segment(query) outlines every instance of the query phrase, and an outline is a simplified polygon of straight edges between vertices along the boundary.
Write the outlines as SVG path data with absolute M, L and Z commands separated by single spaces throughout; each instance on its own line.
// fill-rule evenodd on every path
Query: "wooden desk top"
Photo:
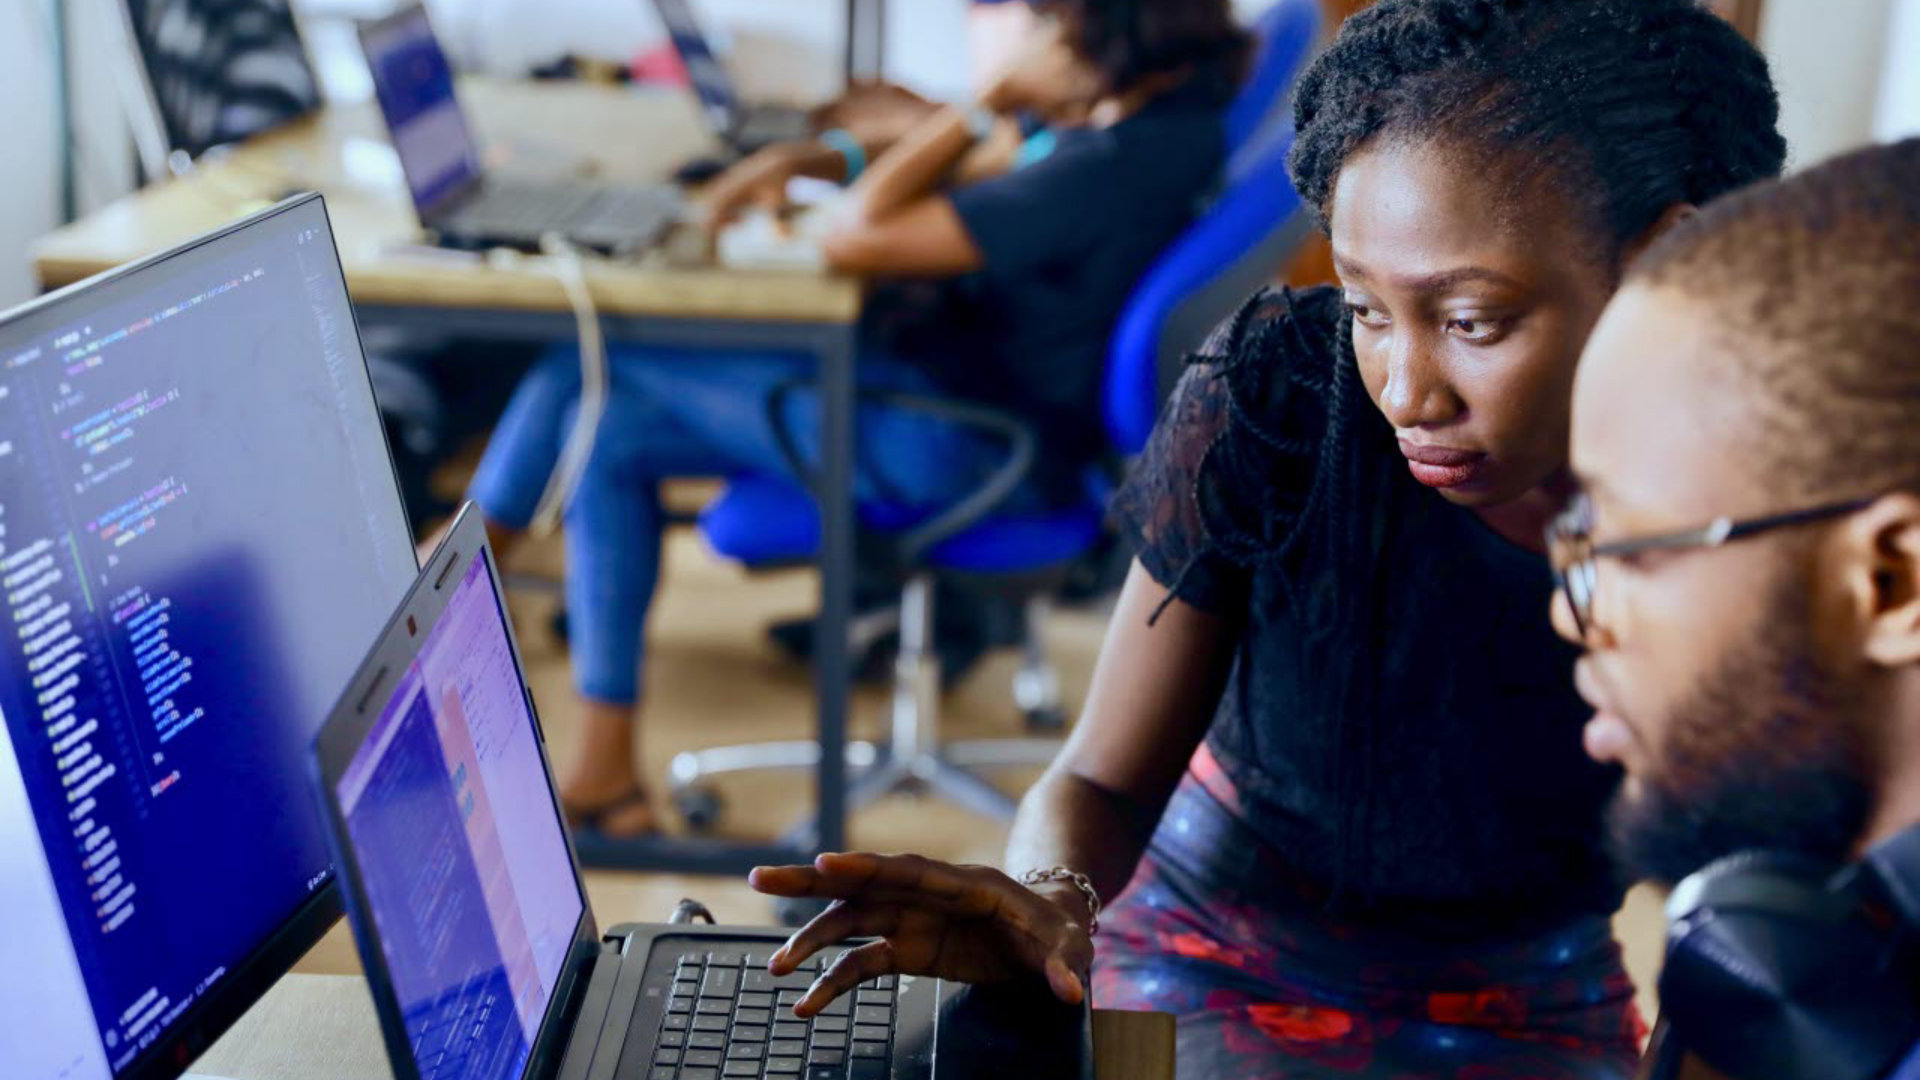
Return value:
M 192 1067 L 194 1073 L 231 1080 L 387 1080 L 390 1076 L 376 1017 L 364 980 L 356 976 L 288 975 Z M 1174 1021 L 1168 1014 L 1096 1011 L 1093 1019 L 1097 1080 L 1174 1080 Z
M 567 312 L 563 288 L 549 273 L 533 267 L 495 269 L 446 253 L 420 249 L 420 230 L 382 122 L 371 103 L 332 108 L 251 141 L 189 175 L 138 191 L 38 241 L 30 250 L 42 286 L 57 287 L 175 244 L 260 208 L 294 189 L 315 188 L 325 195 L 352 295 L 361 305 Z M 715 149 L 687 95 L 576 84 L 469 80 L 460 85 L 463 104 L 487 151 L 488 165 L 531 175 L 587 175 L 616 180 L 662 180 L 676 164 Z M 786 321 L 844 324 L 858 319 L 861 289 L 852 281 L 810 272 L 726 270 L 707 263 L 699 237 L 684 229 L 666 245 L 633 261 L 592 263 L 588 275 L 597 302 L 607 315 Z

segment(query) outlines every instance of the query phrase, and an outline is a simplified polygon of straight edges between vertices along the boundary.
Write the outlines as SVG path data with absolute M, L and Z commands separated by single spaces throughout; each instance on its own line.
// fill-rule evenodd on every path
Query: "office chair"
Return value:
M 944 579 L 1023 603 L 1028 625 L 1015 696 L 1025 710 L 1059 705 L 1058 682 L 1038 640 L 1049 599 L 1075 561 L 1100 542 L 1115 470 L 1090 468 L 1079 500 L 1034 514 L 1000 510 L 1031 472 L 1038 439 L 1023 419 L 987 407 L 924 396 L 870 393 L 865 398 L 931 415 L 987 433 L 1008 447 L 1004 465 L 968 498 L 929 516 L 874 502 L 856 506 L 864 560 L 890 571 L 900 583 L 899 636 L 888 742 L 850 742 L 846 759 L 854 774 L 847 805 L 854 809 L 899 789 L 925 790 L 992 818 L 1010 819 L 1017 802 L 979 775 L 999 768 L 1047 765 L 1059 751 L 1059 740 L 1033 738 L 945 741 L 938 739 L 939 665 L 932 638 L 935 586 Z M 1116 327 L 1103 388 L 1104 424 L 1116 459 L 1142 450 L 1185 353 L 1242 298 L 1266 281 L 1312 226 L 1285 171 L 1291 128 L 1280 128 L 1256 139 L 1239 158 L 1225 191 L 1146 273 Z M 781 475 L 738 475 L 700 517 L 698 527 L 711 550 L 751 567 L 790 564 L 811 558 L 819 546 L 820 524 L 815 504 L 803 483 Z M 670 765 L 674 803 L 695 829 L 711 826 L 722 810 L 711 777 L 763 769 L 812 770 L 819 763 L 817 742 L 795 741 L 732 746 L 679 754 Z M 811 469 L 783 435 L 792 475 L 806 477 Z M 795 383 L 777 390 L 767 405 L 777 423 Z

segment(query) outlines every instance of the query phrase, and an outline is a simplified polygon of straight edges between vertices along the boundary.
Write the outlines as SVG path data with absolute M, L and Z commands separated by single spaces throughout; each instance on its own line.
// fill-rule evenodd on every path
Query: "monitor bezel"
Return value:
M 110 1074 L 114 1080 L 173 1080 L 181 1075 L 227 1031 L 341 919 L 345 905 L 334 873 L 326 883 L 291 914 L 251 955 L 239 962 L 208 996 L 196 1001 L 173 1025 L 170 1032 L 134 1059 L 123 1071 Z M 324 198 L 314 191 L 299 194 L 158 253 L 94 275 L 0 313 L 0 332 L 78 297 L 144 273 L 179 257 L 243 232 L 316 203 L 344 290 L 345 275 Z M 381 444 L 404 522 L 406 513 L 397 466 L 383 428 Z M 363 374 L 369 379 L 357 310 L 348 302 L 349 319 Z
M 364 877 L 351 843 L 337 787 L 358 752 L 362 749 L 400 680 L 411 668 L 428 636 L 423 630 L 437 625 L 451 596 L 477 559 L 484 564 L 507 637 L 510 659 L 517 673 L 523 671 L 517 639 L 505 605 L 503 583 L 487 543 L 483 515 L 468 502 L 424 567 L 405 601 L 397 609 L 314 740 L 310 761 L 316 796 L 322 802 L 344 902 L 379 1020 L 387 1055 L 396 1080 L 419 1080 L 402 1010 L 396 998 L 377 923 L 366 909 Z M 556 796 L 551 809 L 560 828 L 581 910 L 567 955 L 535 1036 L 522 1077 L 550 1076 L 565 1051 L 594 960 L 603 949 L 571 834 Z M 542 723 L 525 678 L 519 678 L 522 697 L 533 727 L 550 794 L 557 792 Z

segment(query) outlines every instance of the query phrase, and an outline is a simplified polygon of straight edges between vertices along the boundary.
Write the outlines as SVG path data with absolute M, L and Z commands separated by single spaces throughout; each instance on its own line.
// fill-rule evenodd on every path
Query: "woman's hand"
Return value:
M 823 854 L 811 865 L 754 869 L 749 882 L 758 892 L 790 898 L 832 898 L 829 909 L 796 932 L 772 958 L 771 972 L 786 975 L 819 950 L 856 936 L 881 939 L 848 951 L 816 980 L 794 1010 L 802 1018 L 816 1014 L 835 997 L 879 976 L 894 974 L 937 977 L 968 983 L 1003 981 L 1028 973 L 1043 973 L 1055 995 L 1070 1005 L 1086 1000 L 1085 978 L 1094 957 L 1084 900 L 1069 887 L 1047 886 L 1044 892 L 1026 887 L 996 869 L 978 866 L 956 866 L 912 855 L 890 856 L 863 854 Z
M 782 217 L 792 208 L 787 193 L 789 180 L 807 173 L 809 149 L 805 143 L 781 143 L 766 147 L 735 164 L 715 178 L 701 197 L 708 228 L 717 229 L 733 223 L 753 209 L 765 210 L 776 218 Z
M 817 109 L 812 117 L 816 130 L 843 128 L 865 145 L 885 147 L 897 142 L 940 109 L 939 105 L 900 85 L 884 80 L 856 80 L 840 98 Z

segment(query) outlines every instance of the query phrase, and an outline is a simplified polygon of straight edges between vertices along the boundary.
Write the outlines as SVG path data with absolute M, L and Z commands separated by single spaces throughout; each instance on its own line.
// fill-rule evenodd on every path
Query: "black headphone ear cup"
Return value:
M 1854 895 L 1830 887 L 1832 867 L 1790 855 L 1747 855 L 1717 862 L 1677 887 L 1669 911 L 1669 943 L 1659 986 L 1662 1011 L 1685 1048 L 1732 1080 L 1872 1080 L 1883 1075 L 1920 1035 L 1920 1004 L 1910 978 L 1895 965 L 1899 938 L 1883 922 L 1865 918 Z

